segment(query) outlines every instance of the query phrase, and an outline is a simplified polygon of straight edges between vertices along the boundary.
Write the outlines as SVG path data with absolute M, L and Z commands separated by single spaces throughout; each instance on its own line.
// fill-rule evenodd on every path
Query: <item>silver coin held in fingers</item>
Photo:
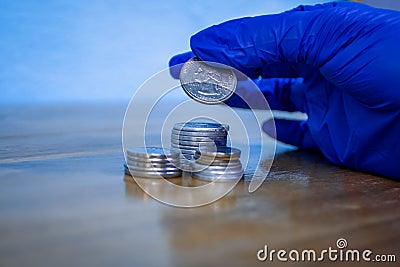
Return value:
M 182 68 L 180 74 L 180 79 L 181 85 L 184 90 L 192 99 L 205 104 L 218 104 L 225 101 L 231 97 L 236 89 L 237 83 L 237 78 L 232 68 L 228 68 L 218 67 L 205 62 L 196 57 L 194 57 L 185 63 Z

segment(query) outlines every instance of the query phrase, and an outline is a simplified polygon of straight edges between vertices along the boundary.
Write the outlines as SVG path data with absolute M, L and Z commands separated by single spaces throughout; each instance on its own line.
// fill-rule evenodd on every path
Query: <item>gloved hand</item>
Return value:
M 245 18 L 229 21 L 206 29 L 191 37 L 191 48 L 195 55 L 203 60 L 217 62 L 232 66 L 254 79 L 267 99 L 272 109 L 306 112 L 308 120 L 300 121 L 275 119 L 276 139 L 306 149 L 319 150 L 333 163 L 355 169 L 393 178 L 400 179 L 400 170 L 396 170 L 400 163 L 400 12 L 375 8 L 357 3 L 329 3 L 315 6 L 302 6 L 280 14 Z M 171 66 L 185 61 L 194 55 L 190 52 L 173 57 L 170 62 Z M 231 106 L 245 107 L 244 103 L 236 96 L 225 102 Z M 271 135 L 271 122 L 266 122 L 263 127 L 264 131 Z M 179 71 L 173 68 L 172 75 L 176 77 Z M 251 100 L 251 92 L 244 92 Z M 245 85 L 237 90 L 246 90 Z

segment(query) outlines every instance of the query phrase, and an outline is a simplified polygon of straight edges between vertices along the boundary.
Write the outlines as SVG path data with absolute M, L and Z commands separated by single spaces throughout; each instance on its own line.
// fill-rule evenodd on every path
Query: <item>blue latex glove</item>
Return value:
M 329 3 L 315 6 L 302 6 L 281 14 L 244 18 L 230 21 L 206 29 L 191 37 L 191 48 L 195 55 L 203 60 L 217 62 L 232 66 L 254 79 L 267 99 L 272 109 L 306 112 L 308 120 L 300 121 L 276 119 L 276 139 L 306 149 L 320 150 L 334 164 L 393 178 L 400 179 L 400 133 L 400 12 L 375 8 L 355 3 Z M 173 57 L 170 62 L 171 66 L 185 61 L 194 55 L 190 52 Z M 247 107 L 237 96 L 225 102 L 232 106 Z M 266 133 L 272 135 L 270 120 L 262 126 Z M 239 86 L 238 90 L 244 91 L 250 100 L 252 92 L 246 92 L 246 86 Z M 176 77 L 179 71 L 173 68 L 171 74 Z

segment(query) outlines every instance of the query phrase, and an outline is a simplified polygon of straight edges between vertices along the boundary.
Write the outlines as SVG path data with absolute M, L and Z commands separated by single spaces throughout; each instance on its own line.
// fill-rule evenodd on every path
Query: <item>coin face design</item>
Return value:
M 181 85 L 184 90 L 192 99 L 205 104 L 218 104 L 230 98 L 233 94 L 237 85 L 237 78 L 233 70 L 233 69 L 217 67 L 206 63 L 195 57 L 186 62 L 183 66 L 180 73 L 180 79 Z

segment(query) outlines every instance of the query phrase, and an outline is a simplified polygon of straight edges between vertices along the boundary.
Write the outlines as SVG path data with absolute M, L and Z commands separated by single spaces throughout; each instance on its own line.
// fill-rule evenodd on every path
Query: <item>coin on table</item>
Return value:
M 189 150 L 193 150 L 194 152 L 197 148 L 198 150 L 198 146 L 185 146 L 181 145 L 171 144 L 171 147 L 178 149 Z
M 193 141 L 197 141 L 204 142 L 209 140 L 212 141 L 226 142 L 227 141 L 227 137 L 225 136 L 191 136 L 175 134 L 173 134 L 175 133 L 171 134 L 171 139 L 176 140 Z
M 183 153 L 182 152 L 182 157 L 183 155 L 184 159 L 191 160 L 193 159 L 193 154 Z M 187 161 L 185 164 L 185 162 L 181 162 L 179 166 L 180 166 L 181 169 L 186 171 L 188 170 L 183 169 L 185 165 L 188 165 Z
M 195 162 L 198 164 L 207 165 L 220 166 L 224 166 L 241 164 L 241 163 L 239 159 L 235 159 L 231 160 L 227 159 L 226 160 L 222 159 L 222 160 L 210 158 L 204 157 L 196 158 L 195 156 Z
M 159 162 L 154 163 L 150 162 L 146 162 L 132 161 L 128 160 L 127 163 L 128 165 L 133 167 L 148 168 L 172 168 L 177 166 L 177 164 L 169 163 L 171 162 L 165 163 L 157 163 Z
M 207 141 L 192 141 L 180 140 L 172 139 L 171 137 L 171 143 L 174 144 L 180 145 L 197 146 L 197 147 L 202 146 L 212 145 L 219 146 L 225 146 L 226 144 L 226 142 L 216 141 L 209 140 Z
M 192 155 L 194 156 L 196 150 L 194 148 L 193 150 L 187 149 L 179 149 L 182 154 Z
M 204 164 L 198 163 L 197 161 L 192 164 L 195 166 L 204 167 L 208 169 L 209 170 L 229 170 L 236 169 L 234 170 L 241 169 L 242 167 L 242 165 L 240 161 L 235 161 L 232 163 L 225 165 L 215 165 L 214 162 L 211 162 L 211 164 Z
M 179 154 L 179 152 L 173 149 L 166 149 L 159 147 L 138 147 L 134 148 L 128 148 L 126 151 L 128 156 L 144 158 L 150 158 L 148 159 L 155 158 L 177 158 Z
M 237 78 L 232 68 L 227 68 L 217 67 L 203 61 L 196 57 L 194 57 L 186 62 L 183 66 L 180 73 L 180 79 L 181 85 L 184 90 L 192 99 L 205 104 L 218 104 L 230 98 L 236 89 L 237 83 Z
M 208 137 L 210 138 L 214 137 L 218 137 L 223 138 L 227 136 L 227 132 L 225 131 L 217 131 L 213 132 L 201 131 L 184 131 L 173 129 L 171 132 L 172 134 L 185 137 L 190 137 L 194 136 L 199 137 Z
M 241 154 L 241 152 L 239 149 L 230 147 L 217 147 L 216 150 L 212 150 L 208 151 L 205 149 L 200 150 L 196 150 L 195 155 L 195 156 L 199 158 L 202 157 L 212 158 L 219 159 L 239 159 Z
M 192 167 L 193 171 L 197 172 L 202 171 L 207 171 L 205 172 L 214 171 L 226 171 L 228 172 L 233 171 L 237 172 L 242 170 L 242 166 L 239 162 L 239 164 L 223 166 L 215 165 L 208 165 L 204 164 L 192 163 Z
M 215 144 L 211 143 L 201 144 L 200 146 L 198 145 L 186 145 L 171 143 L 171 147 L 178 149 L 183 149 L 196 150 L 200 148 L 200 150 L 203 149 L 211 150 L 216 148 L 217 146 Z
M 222 143 L 220 142 L 215 142 L 211 140 L 203 141 L 193 141 L 181 140 L 177 140 L 173 138 L 171 138 L 171 143 L 178 145 L 191 146 L 196 146 L 198 147 L 200 145 L 217 145 Z
M 159 172 L 157 173 L 172 172 L 177 171 L 177 172 L 181 171 L 176 167 L 172 166 L 173 167 L 143 167 L 131 165 L 128 164 L 127 167 L 128 165 L 129 170 L 131 170 L 143 172 Z
M 224 132 L 229 131 L 229 125 L 225 124 L 216 123 L 208 122 L 201 122 L 189 121 L 191 122 L 180 123 L 176 123 L 173 128 L 173 129 L 183 131 L 206 131 L 217 132 L 222 131 Z
M 218 175 L 216 176 L 223 175 L 233 175 L 242 174 L 244 171 L 242 167 L 243 166 L 236 166 L 225 170 L 223 169 L 217 170 L 219 169 L 211 169 L 207 168 L 197 173 L 199 173 L 200 174 L 213 176 L 214 175 Z
M 153 158 L 139 157 L 127 155 L 126 160 L 132 162 L 148 163 L 153 164 L 175 164 L 179 159 L 178 157 L 170 158 Z

